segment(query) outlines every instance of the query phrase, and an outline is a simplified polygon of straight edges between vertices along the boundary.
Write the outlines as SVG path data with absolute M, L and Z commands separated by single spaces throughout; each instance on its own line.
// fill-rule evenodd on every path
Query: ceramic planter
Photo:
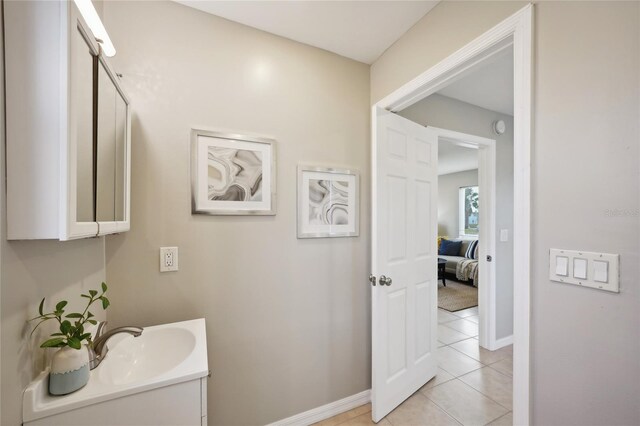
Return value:
M 49 393 L 52 395 L 63 395 L 71 393 L 81 388 L 86 385 L 89 379 L 89 358 L 86 345 L 83 345 L 79 350 L 68 347 L 64 347 L 58 350 L 53 356 L 49 378 Z

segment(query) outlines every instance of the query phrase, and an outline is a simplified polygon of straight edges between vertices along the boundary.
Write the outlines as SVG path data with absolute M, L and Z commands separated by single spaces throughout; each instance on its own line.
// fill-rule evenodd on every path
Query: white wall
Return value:
M 109 316 L 113 325 L 134 324 L 147 325 L 202 317 L 206 318 L 210 370 L 208 410 L 210 424 L 231 425 L 266 424 L 325 404 L 370 388 L 370 292 L 367 280 L 369 272 L 369 66 L 170 2 L 124 2 L 104 2 L 106 26 L 118 51 L 113 62 L 133 103 L 131 232 L 107 239 L 107 273 L 112 286 L 112 309 Z M 269 136 L 277 139 L 277 215 L 272 217 L 208 216 L 191 214 L 189 161 L 189 130 L 194 125 Z M 300 240 L 296 239 L 296 166 L 300 162 L 353 167 L 362 171 L 360 237 Z M 159 246 L 179 246 L 179 272 L 159 274 Z
M 104 239 L 98 238 L 67 242 L 47 241 L 6 241 L 6 192 L 4 184 L 0 193 L 0 215 L 2 219 L 0 229 L 0 252 L 2 256 L 0 266 L 0 303 L 1 379 L 0 424 L 10 426 L 22 424 L 22 393 L 30 381 L 45 367 L 48 357 L 39 345 L 52 330 L 53 324 L 45 325 L 29 339 L 30 327 L 26 321 L 36 315 L 39 302 L 44 297 L 48 299 L 47 306 L 65 298 L 69 302 L 68 309 L 81 309 L 84 300 L 79 297 L 80 293 L 99 288 L 101 282 L 105 280 Z M 5 162 L 4 101 L 0 104 L 0 177 L 5 175 Z M 105 319 L 105 313 L 99 307 L 93 311 L 99 320 Z M 0 22 L 0 62 L 5 57 L 2 53 L 2 22 Z M 4 85 L 0 85 L 0 98 L 4 100 Z M 3 66 L 0 66 L 0 81 L 4 81 Z
M 459 187 L 478 186 L 478 169 L 474 170 L 470 170 L 442 175 L 438 175 L 438 235 L 453 238 L 459 237 Z
M 443 96 L 435 94 L 400 112 L 400 115 L 418 123 L 488 138 L 496 140 L 496 233 L 494 237 L 496 242 L 496 251 L 494 255 L 496 267 L 496 339 L 512 336 L 513 332 L 513 231 L 513 117 Z M 505 120 L 506 130 L 503 135 L 496 135 L 492 130 L 492 123 L 497 120 Z M 507 229 L 510 235 L 508 242 L 500 242 L 499 235 L 501 229 Z
M 640 393 L 640 340 L 637 335 L 640 321 L 640 223 L 637 213 L 640 209 L 639 179 L 640 175 L 640 2 L 562 2 L 546 1 L 535 4 L 534 111 L 532 150 L 532 191 L 531 362 L 533 425 L 623 425 L 640 424 L 638 397 Z M 442 2 L 372 65 L 372 102 L 376 101 L 484 32 L 520 7 L 523 3 L 501 2 Z M 548 251 L 551 247 L 621 253 L 621 294 L 613 294 L 551 282 L 548 278 Z

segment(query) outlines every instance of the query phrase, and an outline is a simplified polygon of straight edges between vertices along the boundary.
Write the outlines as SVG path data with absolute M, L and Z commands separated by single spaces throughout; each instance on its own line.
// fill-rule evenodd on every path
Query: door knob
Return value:
M 369 282 L 373 285 L 371 286 L 376 286 L 376 277 L 372 274 L 370 274 L 369 278 Z
M 392 283 L 392 279 L 383 275 L 381 275 L 379 279 L 380 284 L 390 286 Z

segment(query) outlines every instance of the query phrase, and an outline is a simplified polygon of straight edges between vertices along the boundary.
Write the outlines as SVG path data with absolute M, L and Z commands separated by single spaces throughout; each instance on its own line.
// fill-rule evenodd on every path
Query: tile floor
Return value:
M 479 347 L 477 338 L 478 332 L 478 307 L 452 313 L 438 309 L 439 372 L 435 377 L 378 423 L 378 425 L 391 426 L 447 425 L 500 426 L 512 425 L 512 345 L 492 352 Z M 336 426 L 374 425 L 371 419 L 371 406 L 368 404 L 315 424 L 323 426 Z

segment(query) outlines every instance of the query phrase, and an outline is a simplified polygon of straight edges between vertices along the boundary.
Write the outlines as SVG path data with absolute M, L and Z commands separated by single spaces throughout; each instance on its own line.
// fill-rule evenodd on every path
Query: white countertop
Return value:
M 195 341 L 193 348 L 179 364 L 161 373 L 149 378 L 118 384 L 103 379 L 100 368 L 108 368 L 109 353 L 98 367 L 91 371 L 89 382 L 81 389 L 71 394 L 60 396 L 51 396 L 48 392 L 48 369 L 40 374 L 26 389 L 23 396 L 23 421 L 27 422 L 105 401 L 179 383 L 201 378 L 209 375 L 207 355 L 205 320 L 200 319 L 146 327 L 139 338 L 143 338 L 146 331 L 153 331 L 149 335 L 161 333 L 163 329 L 182 329 L 194 335 Z M 113 336 L 109 341 L 109 352 L 113 351 L 118 345 L 127 344 L 127 340 L 134 337 L 125 334 Z M 167 352 L 171 352 L 172 347 L 166 347 Z M 158 353 L 158 357 L 162 357 L 163 353 Z

